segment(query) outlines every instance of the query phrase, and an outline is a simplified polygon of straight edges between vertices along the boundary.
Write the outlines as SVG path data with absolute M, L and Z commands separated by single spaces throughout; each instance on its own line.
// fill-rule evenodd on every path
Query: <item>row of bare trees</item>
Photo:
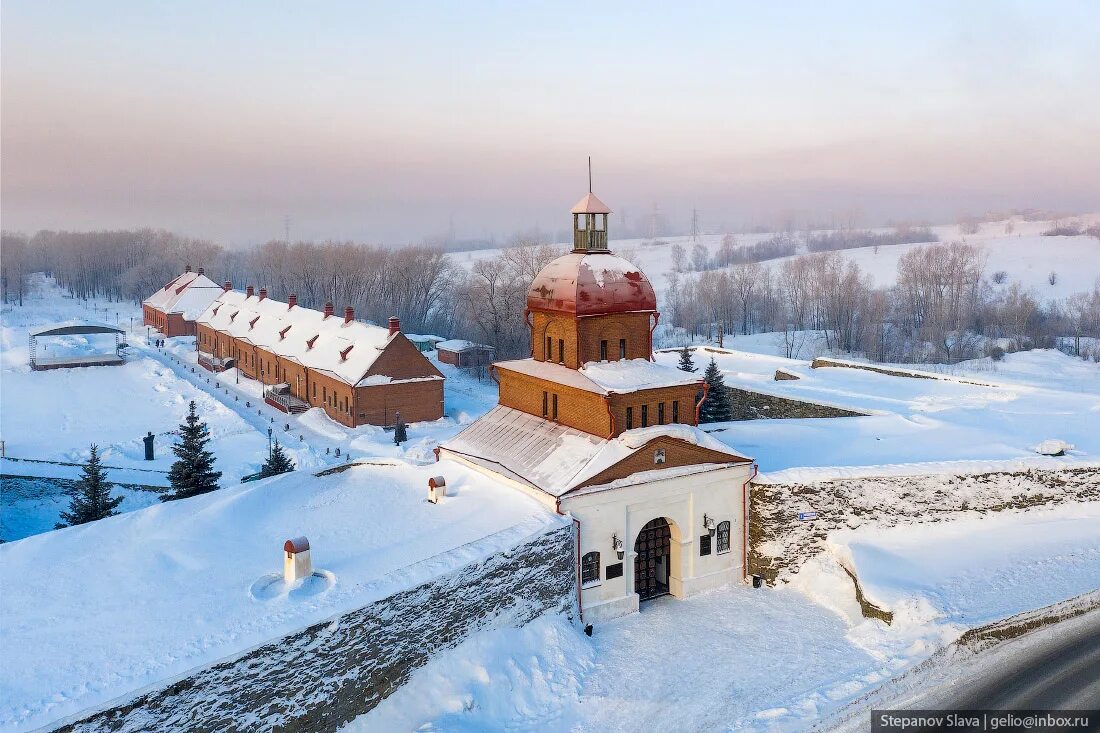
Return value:
M 303 306 L 319 308 L 326 302 L 354 307 L 358 317 L 383 324 L 389 315 L 400 315 L 405 332 L 425 332 L 489 343 L 503 359 L 528 353 L 528 329 L 523 317 L 526 294 L 534 276 L 562 250 L 533 238 L 521 238 L 495 255 L 459 261 L 435 247 L 415 246 L 393 249 L 347 242 L 271 242 L 246 250 L 227 250 L 210 242 L 149 229 L 99 232 L 40 232 L 31 237 L 4 232 L 0 259 L 4 303 L 21 302 L 29 273 L 47 271 L 74 297 L 139 302 L 188 266 L 204 268 L 213 281 L 266 287 L 272 297 L 282 299 L 294 292 Z M 696 337 L 720 340 L 723 334 L 776 332 L 787 355 L 797 357 L 810 332 L 820 333 L 829 350 L 861 353 L 877 361 L 955 361 L 979 355 L 990 338 L 1005 339 L 1023 347 L 1053 345 L 1056 336 L 1070 336 L 1078 354 L 1095 347 L 1088 337 L 1100 338 L 1100 285 L 1061 302 L 1041 302 L 1034 293 L 996 273 L 987 278 L 982 249 L 956 242 L 915 248 L 900 258 L 894 286 L 880 289 L 858 265 L 837 252 L 819 252 L 770 264 L 727 258 L 729 265 L 696 273 L 670 272 L 662 300 L 663 323 Z M 778 239 L 764 248 L 787 245 Z
M 722 335 L 774 332 L 788 356 L 798 356 L 812 331 L 820 334 L 828 350 L 862 354 L 875 361 L 951 363 L 989 353 L 995 338 L 1017 348 L 1056 347 L 1058 337 L 1071 337 L 1073 352 L 1083 356 L 1096 348 L 1088 338 L 1100 338 L 1100 279 L 1090 292 L 1077 293 L 1063 301 L 1042 301 L 1016 281 L 997 288 L 985 275 L 985 255 L 981 248 L 958 242 L 914 248 L 899 259 L 895 285 L 879 288 L 857 264 L 832 251 L 787 259 L 772 266 L 752 262 L 694 275 L 670 274 L 663 306 L 665 322 L 690 338 L 722 339 Z

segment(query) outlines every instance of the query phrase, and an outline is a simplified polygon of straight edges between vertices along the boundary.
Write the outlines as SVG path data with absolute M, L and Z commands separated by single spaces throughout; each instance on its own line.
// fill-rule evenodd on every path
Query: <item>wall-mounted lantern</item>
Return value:
M 703 525 L 705 529 L 707 529 L 710 535 L 714 536 L 716 532 L 716 524 L 714 519 L 710 517 L 705 513 L 703 519 Z
M 625 554 L 622 540 L 617 537 L 617 534 L 613 534 L 612 541 L 612 545 L 613 549 L 616 553 L 617 559 L 622 560 Z

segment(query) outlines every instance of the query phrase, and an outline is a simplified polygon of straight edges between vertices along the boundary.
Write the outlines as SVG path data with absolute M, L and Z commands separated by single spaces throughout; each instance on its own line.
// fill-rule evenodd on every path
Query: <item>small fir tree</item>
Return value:
M 161 496 L 162 501 L 166 501 L 191 497 L 212 491 L 219 488 L 217 483 L 221 476 L 221 471 L 213 471 L 214 455 L 204 447 L 209 441 L 209 430 L 206 424 L 200 421 L 197 415 L 195 401 L 189 403 L 189 412 L 180 428 L 180 441 L 172 448 L 177 458 L 169 471 L 169 480 L 173 493 Z
M 700 410 L 700 422 L 704 423 L 728 421 L 732 419 L 732 405 L 729 391 L 724 383 L 724 379 L 713 357 L 712 357 L 704 373 L 704 380 L 707 386 L 707 395 Z
M 680 354 L 678 368 L 683 371 L 688 372 L 695 372 L 697 371 L 692 358 L 692 353 L 688 346 L 685 345 L 680 351 Z
M 82 524 L 117 514 L 116 510 L 123 498 L 119 497 L 112 498 L 110 492 L 113 484 L 107 480 L 98 453 L 98 445 L 91 444 L 89 458 L 82 468 L 82 475 L 72 490 L 72 498 L 69 510 L 60 515 L 63 522 L 56 525 L 57 528 Z
M 276 439 L 273 448 L 267 460 L 263 465 L 259 473 L 260 478 L 264 478 L 277 475 L 295 470 L 294 463 Z

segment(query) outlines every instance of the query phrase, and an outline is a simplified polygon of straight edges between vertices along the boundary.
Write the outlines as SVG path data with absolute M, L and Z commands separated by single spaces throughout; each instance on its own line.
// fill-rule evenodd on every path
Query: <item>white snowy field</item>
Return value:
M 826 419 L 783 419 L 711 424 L 704 428 L 716 438 L 756 459 L 765 480 L 810 481 L 855 474 L 874 475 L 901 472 L 932 473 L 973 470 L 995 470 L 1032 465 L 1049 467 L 1100 462 L 1100 365 L 1050 350 L 1012 353 L 999 363 L 983 360 L 953 366 L 948 379 L 903 378 L 859 369 L 810 367 L 810 362 L 747 352 L 696 349 L 693 356 L 698 369 L 713 355 L 728 385 L 865 412 L 868 416 Z M 1061 439 L 1075 446 L 1064 458 L 1038 457 L 1034 447 L 1046 439 Z M 657 362 L 675 366 L 679 355 L 675 351 L 657 353 Z M 798 375 L 799 380 L 773 380 L 776 368 Z
M 0 667 L 0 731 L 28 731 L 237 653 L 381 598 L 513 545 L 538 532 L 566 521 L 525 496 L 449 461 L 427 466 L 379 461 L 323 477 L 298 472 L 238 486 L 0 545 L 0 644 L 5 662 Z M 324 576 L 291 588 L 282 584 L 283 541 L 302 535 L 309 537 L 314 568 Z M 448 497 L 437 506 L 426 502 L 428 477 L 442 473 L 447 477 Z
M 1045 237 L 1040 234 L 1054 225 L 1052 221 L 1027 222 L 1017 217 L 1011 220 L 1013 231 L 1009 234 L 1004 230 L 1009 221 L 983 222 L 976 234 L 963 235 L 957 225 L 941 225 L 930 227 L 942 242 L 963 241 L 983 248 L 987 256 L 986 276 L 1002 270 L 1007 276 L 1005 286 L 1016 280 L 1043 299 L 1062 298 L 1077 292 L 1090 290 L 1100 273 L 1100 240 L 1087 236 L 1065 237 Z M 635 262 L 652 282 L 660 297 L 667 287 L 668 276 L 675 271 L 671 254 L 672 246 L 678 244 L 687 250 L 689 258 L 694 245 L 702 245 L 712 257 L 719 251 L 725 234 L 705 234 L 693 239 L 689 236 L 659 237 L 657 246 L 645 239 L 612 239 L 609 245 L 612 251 Z M 838 250 L 845 258 L 854 261 L 871 276 L 876 286 L 889 286 L 895 281 L 897 262 L 903 255 L 921 243 Z M 453 252 L 453 259 L 466 268 L 478 260 L 490 258 L 500 253 L 500 249 Z M 739 246 L 752 245 L 776 235 L 775 233 L 734 235 Z M 1100 222 L 1100 212 L 1075 218 L 1083 223 Z M 771 267 L 779 266 L 786 257 L 761 263 Z M 1051 271 L 1058 275 L 1053 286 L 1047 281 Z M 564 253 L 570 245 L 562 243 L 557 245 Z M 613 217 L 609 234 L 615 235 Z M 877 232 L 893 231 L 889 229 L 873 229 Z
M 926 525 L 904 525 L 887 528 L 867 527 L 830 534 L 829 553 L 856 573 L 867 598 L 880 607 L 916 619 L 974 627 L 1030 609 L 1044 606 L 1100 588 L 1100 503 L 1080 503 L 1026 511 L 1013 511 Z
M 522 630 L 485 633 L 432 660 L 408 685 L 347 727 L 347 731 L 466 730 L 630 731 L 644 729 L 798 731 L 923 660 L 973 626 L 1073 597 L 1100 587 L 1100 505 L 1079 504 L 1032 512 L 1016 512 L 935 524 L 837 534 L 833 554 L 807 564 L 790 586 L 761 591 L 738 585 L 682 601 L 668 597 L 643 605 L 641 613 L 598 626 L 592 639 L 581 636 L 561 618 L 545 618 Z M 892 625 L 862 617 L 850 580 L 835 563 L 838 556 L 853 559 L 865 588 L 896 611 Z
M 90 443 L 98 444 L 111 481 L 164 487 L 172 460 L 171 444 L 192 399 L 209 427 L 216 468 L 224 473 L 220 485 L 228 486 L 257 471 L 267 455 L 269 427 L 300 468 L 314 470 L 356 458 L 381 456 L 406 458 L 418 462 L 433 462 L 432 448 L 489 409 L 496 401 L 495 383 L 481 382 L 445 364 L 439 365 L 446 375 L 446 417 L 436 422 L 409 425 L 409 441 L 398 448 L 392 442 L 392 434 L 371 425 L 350 430 L 328 419 L 318 408 L 299 416 L 289 416 L 263 403 L 261 384 L 226 372 L 215 376 L 197 367 L 193 338 L 171 338 L 161 351 L 146 343 L 146 328 L 138 327 L 127 338 L 130 350 L 126 365 L 32 372 L 28 365 L 28 332 L 60 323 L 116 321 L 128 329 L 131 316 L 140 325 L 140 309 L 132 304 L 77 301 L 67 297 L 47 279 L 37 277 L 23 307 L 7 306 L 0 315 L 0 431 L 7 457 L 37 462 L 5 460 L 0 472 L 20 476 L 77 478 L 80 468 L 38 461 L 79 463 L 86 459 Z M 0 537 L 8 541 L 53 528 L 69 499 L 63 494 L 49 495 L 43 482 L 39 492 L 5 492 L 0 499 Z M 113 338 L 92 343 L 80 336 L 40 342 L 40 347 L 75 352 L 114 347 Z M 128 497 L 120 509 L 127 510 L 158 502 L 156 493 L 117 489 Z M 156 436 L 156 460 L 145 462 L 142 437 L 151 430 Z

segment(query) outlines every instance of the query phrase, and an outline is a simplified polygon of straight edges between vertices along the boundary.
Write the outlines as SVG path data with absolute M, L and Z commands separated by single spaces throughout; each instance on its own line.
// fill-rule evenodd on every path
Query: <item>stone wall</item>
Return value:
M 521 626 L 546 613 L 562 613 L 577 619 L 575 531 L 571 523 L 548 530 L 509 550 L 458 569 L 436 579 L 260 647 L 59 729 L 65 731 L 185 730 L 202 732 L 258 730 L 273 731 L 333 731 L 372 708 L 403 684 L 437 652 L 454 647 L 472 634 L 489 629 Z
M 764 577 L 770 585 L 794 575 L 805 561 L 824 550 L 827 535 L 834 530 L 857 528 L 867 523 L 881 526 L 950 520 L 978 514 L 1068 502 L 1100 500 L 1100 467 L 958 475 L 929 475 L 856 478 L 813 483 L 753 484 L 750 495 L 749 542 L 749 573 Z M 799 520 L 799 512 L 818 512 L 814 520 Z
M 861 416 L 865 414 L 822 404 L 780 397 L 752 391 L 729 387 L 733 415 L 732 420 L 778 419 L 785 418 L 828 418 Z

